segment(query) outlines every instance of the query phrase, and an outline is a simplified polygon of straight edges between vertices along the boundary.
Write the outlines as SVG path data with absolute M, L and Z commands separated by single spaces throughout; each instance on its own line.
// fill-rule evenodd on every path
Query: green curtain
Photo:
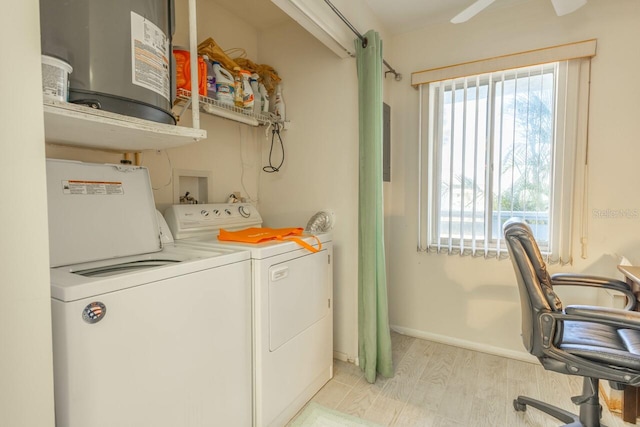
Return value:
M 358 285 L 359 361 L 368 382 L 375 382 L 377 372 L 386 377 L 391 377 L 393 373 L 392 352 L 388 316 L 385 258 L 383 236 L 382 151 L 383 134 L 382 65 L 382 43 L 377 32 L 371 30 L 364 35 L 368 44 L 364 47 L 360 39 L 356 40 L 356 52 L 359 93 L 359 234 Z

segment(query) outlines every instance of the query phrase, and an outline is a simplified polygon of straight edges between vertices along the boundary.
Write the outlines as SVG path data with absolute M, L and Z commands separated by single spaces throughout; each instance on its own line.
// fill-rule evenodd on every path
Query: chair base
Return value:
M 524 396 L 519 396 L 513 401 L 514 409 L 520 412 L 526 411 L 527 406 L 533 407 L 565 423 L 562 427 L 607 427 L 600 423 L 602 408 L 599 402 L 598 387 L 598 379 L 584 377 L 583 396 L 578 396 L 572 400 L 580 400 L 580 416 L 547 403 Z

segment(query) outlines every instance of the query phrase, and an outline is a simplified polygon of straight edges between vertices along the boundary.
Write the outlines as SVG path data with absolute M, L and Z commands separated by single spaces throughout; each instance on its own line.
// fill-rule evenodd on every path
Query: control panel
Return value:
M 172 205 L 165 211 L 164 216 L 175 240 L 204 234 L 209 233 L 217 235 L 219 229 L 222 228 L 230 230 L 261 226 L 262 222 L 262 218 L 254 206 L 248 203 L 233 203 L 225 204 L 188 204 Z

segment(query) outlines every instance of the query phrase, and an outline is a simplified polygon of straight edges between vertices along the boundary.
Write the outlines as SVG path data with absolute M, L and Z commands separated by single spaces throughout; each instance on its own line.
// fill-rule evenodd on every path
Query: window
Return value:
M 421 133 L 419 219 L 419 248 L 433 252 L 491 257 L 507 257 L 507 252 L 502 237 L 502 224 L 512 216 L 524 218 L 530 225 L 538 243 L 548 262 L 570 262 L 571 222 L 574 203 L 579 106 L 581 60 L 550 63 L 433 82 L 420 86 Z

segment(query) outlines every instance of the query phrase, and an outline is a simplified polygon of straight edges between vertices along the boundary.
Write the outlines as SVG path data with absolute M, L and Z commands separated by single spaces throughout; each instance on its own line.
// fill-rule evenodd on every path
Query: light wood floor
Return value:
M 436 343 L 392 333 L 393 353 L 395 376 L 387 380 L 379 376 L 375 384 L 369 384 L 364 378 L 359 367 L 345 362 L 335 361 L 333 378 L 311 400 L 333 409 L 386 426 L 403 427 L 415 426 L 434 427 L 514 427 L 523 426 L 536 427 L 559 426 L 560 422 L 530 407 L 526 412 L 516 412 L 512 405 L 513 399 L 520 394 L 549 402 L 575 413 L 577 409 L 570 400 L 571 396 L 581 394 L 582 379 L 544 370 L 539 364 L 528 363 Z M 609 427 L 629 427 L 634 425 L 622 421 L 619 414 L 611 414 L 604 404 L 603 423 Z

